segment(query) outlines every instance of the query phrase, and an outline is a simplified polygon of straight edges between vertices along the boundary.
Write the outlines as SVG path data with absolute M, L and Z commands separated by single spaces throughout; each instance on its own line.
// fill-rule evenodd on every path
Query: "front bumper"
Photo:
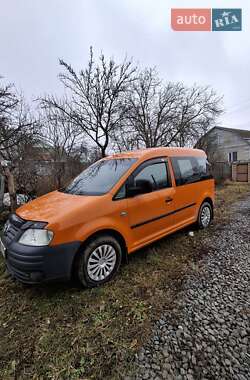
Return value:
M 11 276 L 23 283 L 32 284 L 56 280 L 67 280 L 71 279 L 73 261 L 76 253 L 81 245 L 80 241 L 71 242 L 54 246 L 45 246 L 41 247 L 29 246 L 18 243 L 19 238 L 25 229 L 28 228 L 31 222 L 25 221 L 13 214 L 9 217 L 8 228 L 4 230 L 2 241 L 5 248 L 4 255 L 7 269 Z
M 73 261 L 76 253 L 80 245 L 80 242 L 75 242 L 53 246 L 39 247 L 27 246 L 14 242 L 8 247 L 6 247 L 5 258 L 7 269 L 11 276 L 24 283 L 30 284 L 58 280 L 68 280 L 71 278 Z

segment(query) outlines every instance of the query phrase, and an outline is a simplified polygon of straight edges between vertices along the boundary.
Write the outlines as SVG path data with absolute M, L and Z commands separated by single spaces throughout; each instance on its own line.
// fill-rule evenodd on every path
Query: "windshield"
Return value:
M 71 184 L 62 190 L 61 191 L 71 194 L 80 195 L 101 195 L 107 193 L 118 181 L 132 165 L 137 159 L 125 158 L 123 159 L 112 159 L 99 161 L 95 163 L 82 172 L 79 176 L 74 179 Z

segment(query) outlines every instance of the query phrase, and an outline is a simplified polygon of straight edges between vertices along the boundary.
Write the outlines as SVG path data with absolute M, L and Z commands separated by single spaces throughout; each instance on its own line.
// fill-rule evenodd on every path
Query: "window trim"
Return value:
M 117 195 L 120 191 L 123 186 L 127 184 L 132 182 L 132 179 L 138 174 L 146 167 L 153 164 L 164 163 L 166 168 L 168 183 L 169 181 L 169 185 L 170 186 L 159 189 L 154 190 L 153 192 L 164 190 L 173 187 L 173 182 L 171 174 L 169 168 L 169 157 L 162 156 L 162 157 L 151 158 L 144 161 L 140 164 L 134 170 L 119 188 L 115 195 L 113 196 L 112 200 L 116 201 L 124 199 L 128 199 L 129 198 L 126 193 L 125 196 L 121 198 L 116 198 Z M 149 193 L 147 194 L 152 194 L 150 193 Z

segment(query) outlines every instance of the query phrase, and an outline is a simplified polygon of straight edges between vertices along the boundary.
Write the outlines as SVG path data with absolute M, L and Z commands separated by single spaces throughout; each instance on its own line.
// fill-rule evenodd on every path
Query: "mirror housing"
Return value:
M 149 193 L 153 191 L 153 189 L 152 185 L 150 181 L 143 179 L 141 179 L 136 181 L 134 186 L 126 185 L 126 192 L 128 197 L 133 197 L 137 195 Z

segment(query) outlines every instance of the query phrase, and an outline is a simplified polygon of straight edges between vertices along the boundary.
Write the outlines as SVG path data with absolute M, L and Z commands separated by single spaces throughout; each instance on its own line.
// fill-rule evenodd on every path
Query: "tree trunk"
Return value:
M 104 158 L 106 157 L 106 147 L 102 147 L 101 150 L 101 157 Z
M 57 180 L 57 189 L 63 188 L 62 187 L 62 182 L 63 182 L 62 180 L 65 175 L 65 165 L 62 161 L 60 164 L 59 162 L 59 167 L 57 169 L 57 176 L 56 174 Z
M 11 212 L 15 212 L 15 211 L 17 207 L 17 198 L 16 193 L 14 176 L 13 175 L 8 167 L 4 168 L 4 173 L 7 179 L 8 190 L 10 198 L 10 204 Z

